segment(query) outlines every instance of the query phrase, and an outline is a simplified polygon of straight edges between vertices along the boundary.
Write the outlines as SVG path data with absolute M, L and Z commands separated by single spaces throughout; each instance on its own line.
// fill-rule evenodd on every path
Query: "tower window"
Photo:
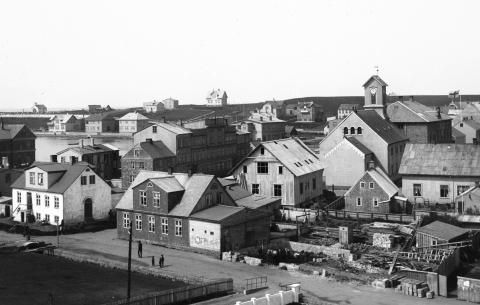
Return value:
M 350 128 L 350 133 L 353 134 L 355 134 L 355 128 L 353 127 Z
M 348 134 L 348 127 L 344 127 L 344 134 Z
M 357 130 L 357 134 L 359 134 L 359 135 L 363 133 L 361 132 L 363 132 L 361 127 L 358 127 Z

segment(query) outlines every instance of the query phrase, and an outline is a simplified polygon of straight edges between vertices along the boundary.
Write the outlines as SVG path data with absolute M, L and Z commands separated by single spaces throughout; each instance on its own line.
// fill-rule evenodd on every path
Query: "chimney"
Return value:
M 147 142 L 151 144 L 152 142 L 153 144 L 153 142 L 152 138 L 147 138 L 146 141 Z
M 375 164 L 374 160 L 370 160 L 368 163 L 368 169 L 370 170 L 375 168 Z
M 57 155 L 50 155 L 50 161 L 55 163 L 58 162 L 57 159 Z
M 193 174 L 193 169 L 190 168 L 188 171 L 188 177 L 191 177 Z
M 475 187 L 478 187 L 476 188 L 480 187 L 480 181 L 476 180 L 478 181 L 475 181 Z
M 3 119 L 4 118 L 0 117 L 1 129 L 2 131 L 4 128 L 4 124 Z
M 2 168 L 8 168 L 9 166 L 8 157 L 6 156 L 4 157 L 2 157 L 2 162 L 1 164 Z
M 95 142 L 93 137 L 91 137 L 90 140 L 90 145 L 93 146 L 94 146 Z
M 171 175 L 173 171 L 173 169 L 174 168 L 170 167 L 168 169 L 168 174 Z
M 439 119 L 443 118 L 441 116 L 441 112 L 440 107 L 437 106 L 436 108 L 437 114 L 437 118 Z

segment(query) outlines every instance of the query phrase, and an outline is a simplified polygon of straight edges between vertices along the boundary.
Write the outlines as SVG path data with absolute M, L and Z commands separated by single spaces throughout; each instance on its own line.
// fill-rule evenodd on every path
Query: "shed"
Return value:
M 466 229 L 462 228 L 439 221 L 435 221 L 427 225 L 419 228 L 418 227 L 416 234 L 416 241 L 417 247 L 427 247 L 453 242 L 467 240 L 469 231 Z

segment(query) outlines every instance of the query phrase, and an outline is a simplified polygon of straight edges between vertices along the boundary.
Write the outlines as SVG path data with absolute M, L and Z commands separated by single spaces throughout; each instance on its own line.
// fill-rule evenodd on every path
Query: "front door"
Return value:
M 25 222 L 25 213 L 23 212 L 22 211 L 20 217 L 21 215 L 21 221 L 22 223 Z
M 84 218 L 85 220 L 89 220 L 93 218 L 92 204 L 92 200 L 89 198 L 87 198 L 84 203 Z
M 32 196 L 31 192 L 27 192 L 27 210 L 31 210 L 32 208 Z

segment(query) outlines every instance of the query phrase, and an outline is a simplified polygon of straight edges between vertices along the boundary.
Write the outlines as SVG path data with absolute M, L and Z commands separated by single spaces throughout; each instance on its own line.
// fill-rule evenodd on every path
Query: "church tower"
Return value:
M 367 110 L 371 109 L 376 111 L 382 118 L 386 118 L 386 105 L 387 99 L 386 88 L 388 85 L 377 75 L 372 75 L 368 80 L 363 86 L 364 88 L 364 109 Z

